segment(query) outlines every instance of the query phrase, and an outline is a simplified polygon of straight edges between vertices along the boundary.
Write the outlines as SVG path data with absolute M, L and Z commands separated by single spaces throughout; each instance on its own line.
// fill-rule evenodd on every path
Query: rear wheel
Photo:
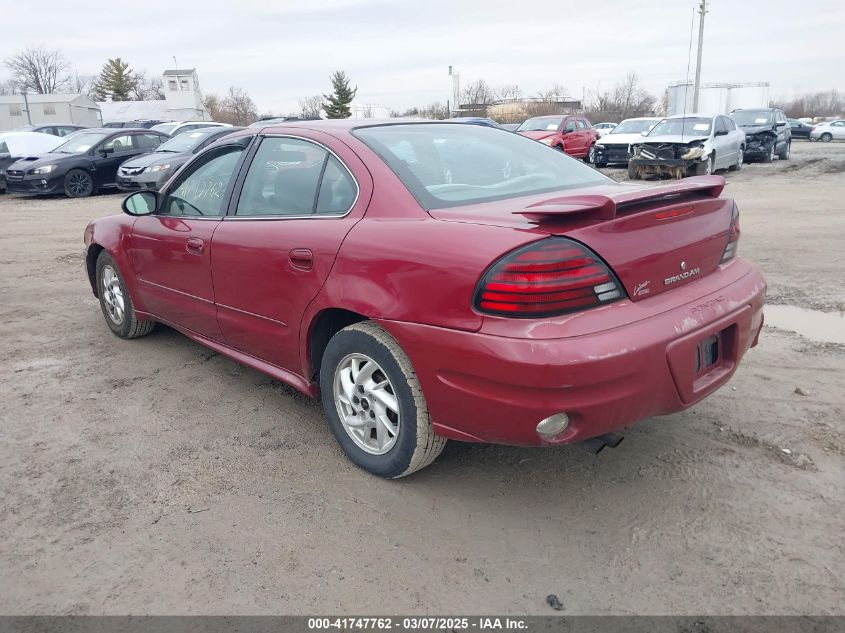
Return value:
M 96 281 L 100 305 L 107 324 L 113 333 L 119 337 L 128 339 L 143 336 L 150 333 L 155 325 L 155 321 L 139 320 L 136 315 L 133 304 L 121 274 L 114 260 L 106 251 L 102 251 L 98 257 L 96 265 Z
M 821 135 L 820 140 L 823 142 L 828 143 L 826 142 L 831 142 L 833 137 L 830 133 L 825 133 Z
M 783 150 L 778 153 L 779 160 L 788 160 L 790 156 L 791 146 L 791 141 L 787 141 Z
M 73 198 L 87 197 L 93 194 L 94 190 L 93 178 L 85 171 L 81 169 L 72 169 L 66 175 L 64 181 L 64 189 L 67 196 Z
M 348 458 L 358 466 L 375 475 L 387 478 L 398 478 L 412 473 L 428 465 L 439 455 L 446 443 L 446 439 L 435 435 L 420 384 L 408 358 L 395 339 L 374 323 L 362 322 L 344 328 L 328 342 L 320 367 L 320 385 L 324 410 L 333 434 Z

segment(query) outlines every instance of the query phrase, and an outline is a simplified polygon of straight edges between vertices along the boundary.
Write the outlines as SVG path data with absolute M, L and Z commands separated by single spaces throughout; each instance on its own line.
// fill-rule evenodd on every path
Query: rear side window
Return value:
M 284 137 L 268 137 L 263 140 L 248 170 L 235 212 L 237 216 L 285 216 L 344 215 L 351 207 L 357 194 L 357 186 L 341 162 L 324 148 L 306 140 Z
M 136 145 L 138 149 L 153 149 L 158 147 L 162 141 L 162 137 L 152 134 L 140 134 L 135 136 Z

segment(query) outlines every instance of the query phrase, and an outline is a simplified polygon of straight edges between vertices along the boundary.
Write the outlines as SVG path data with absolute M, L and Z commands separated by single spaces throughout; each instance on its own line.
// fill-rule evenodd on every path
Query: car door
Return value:
M 739 159 L 739 155 L 743 152 L 743 144 L 745 137 L 745 133 L 738 129 L 734 120 L 729 117 L 721 117 L 728 131 L 727 137 L 730 142 L 730 147 L 731 153 L 729 158 L 726 157 L 725 166 L 728 167 L 735 165 Z
M 241 137 L 241 141 L 212 149 L 198 157 L 161 193 L 157 214 L 139 217 L 133 225 L 129 242 L 129 254 L 144 309 L 161 319 L 211 339 L 222 342 L 222 336 L 217 322 L 210 256 L 212 237 L 226 211 L 234 180 L 242 160 L 245 145 L 251 137 Z
M 107 139 L 96 148 L 93 153 L 94 177 L 96 187 L 111 186 L 115 185 L 117 170 L 120 164 L 139 153 L 136 149 L 131 134 L 121 134 Z
M 262 138 L 247 171 L 235 191 L 229 213 L 213 236 L 211 255 L 219 322 L 227 345 L 299 375 L 303 372 L 299 351 L 300 327 L 305 310 L 318 293 L 327 278 L 343 239 L 365 212 L 372 189 L 372 181 L 364 165 L 350 149 L 327 135 L 316 132 L 304 132 L 296 137 L 277 135 Z
M 735 158 L 735 150 L 732 146 L 727 125 L 722 116 L 716 116 L 713 125 L 713 144 L 715 152 L 715 159 L 713 169 L 721 169 L 732 163 Z
M 566 153 L 571 155 L 578 152 L 578 141 L 576 121 L 575 118 L 565 118 L 561 127 L 561 132 L 563 148 Z
M 831 123 L 829 129 L 834 139 L 845 140 L 845 121 L 838 120 Z

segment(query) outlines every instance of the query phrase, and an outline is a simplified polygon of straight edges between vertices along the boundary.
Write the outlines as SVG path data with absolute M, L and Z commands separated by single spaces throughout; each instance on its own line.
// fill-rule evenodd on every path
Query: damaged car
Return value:
M 776 154 L 780 160 L 788 160 L 790 153 L 792 132 L 788 121 L 782 110 L 774 108 L 764 109 L 737 109 L 731 112 L 730 117 L 746 135 L 744 161 L 759 160 L 765 163 L 771 163 Z
M 634 180 L 649 177 L 670 177 L 678 179 L 695 175 L 709 175 L 719 169 L 739 170 L 743 165 L 745 146 L 745 133 L 738 129 L 734 121 L 722 115 L 688 114 L 666 117 L 651 129 L 640 141 L 631 144 L 631 155 L 628 165 L 628 176 Z
M 594 165 L 600 168 L 605 167 L 609 164 L 627 164 L 629 159 L 629 148 L 632 143 L 642 140 L 642 136 L 648 133 L 661 119 L 652 117 L 637 117 L 624 120 L 609 132 L 604 134 L 596 144 Z

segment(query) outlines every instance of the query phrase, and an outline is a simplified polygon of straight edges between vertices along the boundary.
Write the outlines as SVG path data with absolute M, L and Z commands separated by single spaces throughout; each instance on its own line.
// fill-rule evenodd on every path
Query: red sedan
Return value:
M 711 175 L 653 187 L 619 184 L 576 160 L 508 131 L 450 123 L 305 122 L 235 133 L 204 150 L 177 172 L 160 192 L 138 191 L 123 202 L 124 214 L 95 220 L 85 231 L 87 273 L 111 332 L 126 339 L 148 334 L 160 321 L 198 342 L 322 400 L 331 429 L 350 460 L 380 477 L 401 477 L 431 463 L 449 439 L 519 445 L 561 445 L 598 437 L 598 446 L 615 441 L 608 433 L 636 421 L 688 408 L 727 382 L 762 328 L 765 282 L 754 268 L 736 255 L 739 236 L 738 212 L 733 200 L 720 198 L 724 179 Z
M 595 145 L 599 138 L 599 134 L 587 119 L 581 116 L 571 115 L 567 116 L 559 115 L 541 116 L 531 118 L 522 123 L 517 129 L 517 133 L 537 141 L 552 148 L 578 158 L 582 158 L 591 163 L 595 162 Z

